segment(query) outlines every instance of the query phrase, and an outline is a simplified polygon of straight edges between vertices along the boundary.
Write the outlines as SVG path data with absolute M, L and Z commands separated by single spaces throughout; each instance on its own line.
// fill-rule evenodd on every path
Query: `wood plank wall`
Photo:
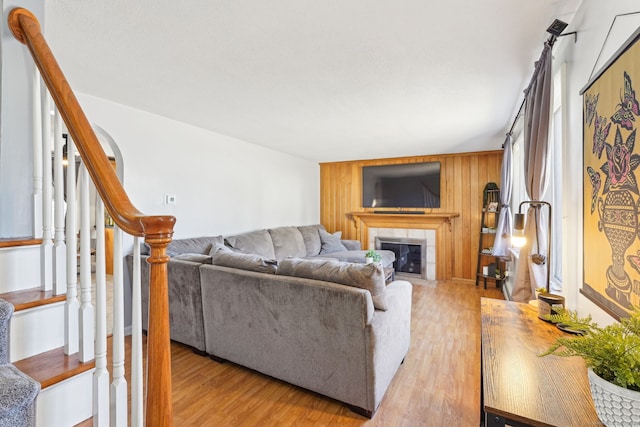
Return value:
M 441 161 L 441 207 L 429 212 L 457 212 L 461 216 L 453 220 L 453 239 L 452 252 L 445 255 L 453 260 L 453 280 L 475 281 L 476 266 L 478 249 L 483 189 L 487 182 L 496 182 L 500 187 L 500 172 L 502 157 L 502 150 L 493 151 L 440 155 L 380 159 L 325 163 L 320 163 L 320 221 L 331 232 L 342 230 L 345 239 L 357 239 L 355 224 L 346 215 L 351 212 L 373 210 L 363 208 L 361 198 L 361 170 L 362 166 L 435 161 Z

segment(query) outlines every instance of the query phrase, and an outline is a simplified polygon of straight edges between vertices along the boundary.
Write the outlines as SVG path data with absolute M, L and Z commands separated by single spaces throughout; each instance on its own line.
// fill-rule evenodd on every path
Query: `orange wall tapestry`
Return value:
M 583 148 L 584 152 L 583 175 L 583 239 L 584 281 L 581 293 L 618 319 L 627 315 L 632 306 L 640 306 L 640 187 L 640 144 L 636 144 L 636 137 L 640 107 L 634 88 L 640 87 L 640 28 L 616 53 L 582 91 L 583 99 Z

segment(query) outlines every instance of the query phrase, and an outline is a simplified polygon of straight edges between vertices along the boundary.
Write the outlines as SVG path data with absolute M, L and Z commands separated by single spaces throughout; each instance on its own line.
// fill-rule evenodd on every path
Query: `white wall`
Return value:
M 564 248 L 563 261 L 563 292 L 568 307 L 576 309 L 583 315 L 589 313 L 601 324 L 612 323 L 612 318 L 579 293 L 583 281 L 582 266 L 582 179 L 583 175 L 582 164 L 582 106 L 583 100 L 579 93 L 595 73 L 615 52 L 640 25 L 640 14 L 616 18 L 615 23 L 611 29 L 615 16 L 640 10 L 640 5 L 637 0 L 604 1 L 600 0 L 584 0 L 566 31 L 578 31 L 577 42 L 570 36 L 560 38 L 554 49 L 554 67 L 566 61 L 568 76 L 568 121 L 567 138 L 563 155 L 564 166 L 563 243 Z
M 1 36 L 1 65 L 0 142 L 0 237 L 20 237 L 33 235 L 33 179 L 32 166 L 33 162 L 32 129 L 31 125 L 32 95 L 31 87 L 33 78 L 34 64 L 26 47 L 14 38 L 7 26 L 7 18 L 10 11 L 17 6 L 29 8 L 43 24 L 44 6 L 42 0 L 0 0 L 3 12 L 0 24 Z
M 268 227 L 319 223 L 319 165 L 315 163 L 169 119 L 81 93 L 78 98 L 90 121 L 101 126 L 114 138 L 124 157 L 124 185 L 133 204 L 145 214 L 169 214 L 177 217 L 174 238 L 235 233 Z M 164 205 L 164 194 L 174 194 L 178 202 L 174 205 Z

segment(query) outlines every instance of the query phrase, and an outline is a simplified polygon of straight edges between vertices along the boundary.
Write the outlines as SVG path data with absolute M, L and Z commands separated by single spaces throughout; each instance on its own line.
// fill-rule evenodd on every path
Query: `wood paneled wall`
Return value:
M 502 150 L 493 151 L 442 155 L 395 158 L 327 163 L 320 163 L 320 222 L 331 232 L 341 230 L 345 239 L 357 239 L 355 223 L 346 215 L 351 212 L 373 210 L 363 208 L 361 197 L 361 170 L 362 166 L 435 161 L 441 161 L 441 208 L 428 210 L 428 212 L 455 212 L 461 215 L 452 220 L 453 228 L 452 232 L 453 244 L 449 246 L 452 252 L 445 255 L 453 260 L 453 279 L 475 281 L 476 265 L 478 249 L 483 189 L 487 182 L 496 182 L 500 187 L 500 172 L 502 157 Z M 364 248 L 367 242 L 361 242 Z

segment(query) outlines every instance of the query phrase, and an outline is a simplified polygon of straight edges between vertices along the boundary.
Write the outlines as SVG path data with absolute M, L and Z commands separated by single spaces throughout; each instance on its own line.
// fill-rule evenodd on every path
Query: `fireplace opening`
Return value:
M 377 236 L 375 239 L 375 245 L 377 250 L 389 250 L 395 253 L 396 259 L 393 264 L 394 269 L 396 273 L 414 275 L 426 279 L 426 241 L 421 239 L 384 237 Z

